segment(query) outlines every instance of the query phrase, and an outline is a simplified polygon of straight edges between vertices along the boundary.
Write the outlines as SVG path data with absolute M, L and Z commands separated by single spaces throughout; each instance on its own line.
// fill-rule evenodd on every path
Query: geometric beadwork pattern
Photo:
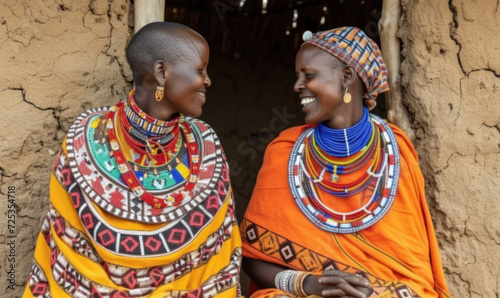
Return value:
M 82 223 L 93 240 L 103 247 L 113 252 L 125 255 L 156 256 L 172 253 L 190 243 L 213 219 L 228 199 L 232 199 L 228 166 L 219 141 L 215 133 L 208 125 L 196 119 L 186 118 L 186 122 L 190 123 L 202 156 L 199 176 L 194 192 L 196 197 L 190 198 L 188 202 L 177 207 L 164 208 L 159 215 L 144 216 L 144 209 L 153 209 L 137 198 L 125 185 L 106 180 L 107 176 L 99 172 L 91 160 L 84 159 L 89 155 L 83 139 L 85 128 L 91 118 L 101 114 L 102 109 L 97 109 L 83 114 L 79 117 L 68 134 L 67 144 L 68 152 L 68 157 L 60 153 L 53 168 L 54 174 L 63 187 L 68 191 L 74 207 L 78 213 Z M 138 221 L 157 223 L 170 222 L 157 230 L 148 232 L 139 231 L 122 230 L 107 223 L 100 215 L 93 203 L 97 205 L 104 210 L 114 215 Z M 106 198 L 110 199 L 117 193 L 124 197 L 122 207 L 130 208 L 126 211 L 110 203 Z
M 213 256 L 217 255 L 225 243 L 231 240 L 233 228 L 237 228 L 237 224 L 234 209 L 234 199 L 231 194 L 225 217 L 220 227 L 194 250 L 180 257 L 173 262 L 165 265 L 140 269 L 129 268 L 104 262 L 97 254 L 86 236 L 74 229 L 52 206 L 42 225 L 42 234 L 51 250 L 50 261 L 54 279 L 60 287 L 69 295 L 73 297 L 140 297 L 148 294 L 157 287 L 174 281 L 185 276 L 195 269 L 207 264 Z M 176 291 L 165 293 L 166 297 L 213 297 L 214 294 L 239 285 L 239 271 L 241 259 L 241 248 L 237 247 L 234 251 L 228 266 L 203 283 L 201 287 L 192 291 Z M 73 251 L 103 266 L 111 280 L 116 284 L 131 290 L 129 291 L 118 291 L 96 283 L 80 273 L 59 250 L 53 238 L 54 236 L 59 238 L 73 249 Z M 42 297 L 50 297 L 45 276 L 39 267 L 35 264 L 32 269 L 30 280 L 30 290 Z M 102 237 L 105 241 L 111 237 L 103 232 Z M 154 246 L 154 243 L 146 241 L 147 245 Z M 52 235 L 53 229 L 57 235 Z
M 52 239 L 49 244 L 54 257 L 51 262 L 52 268 L 52 274 L 57 284 L 69 295 L 73 297 L 95 297 L 92 295 L 98 295 L 98 297 L 142 297 L 151 293 L 156 287 L 170 283 L 184 276 L 202 264 L 196 264 L 190 255 L 184 256 L 172 264 L 163 268 L 154 267 L 140 270 L 130 268 L 126 269 L 122 267 L 122 272 L 121 277 L 111 276 L 111 278 L 116 284 L 129 289 L 124 291 L 117 290 L 101 285 L 78 272 L 75 268 L 58 248 Z M 217 294 L 230 288 L 238 286 L 240 265 L 241 261 L 241 248 L 237 246 L 230 257 L 230 262 L 228 266 L 224 268 L 202 283 L 201 287 L 192 291 L 174 291 L 170 293 L 165 293 L 166 297 L 213 297 Z M 210 254 L 216 254 L 215 247 L 210 247 L 206 246 L 194 251 L 191 255 L 197 255 L 197 251 L 207 251 L 204 255 L 199 256 L 199 260 L 203 260 L 203 264 L 209 261 Z M 41 289 L 44 284 L 39 272 L 35 270 L 30 274 L 37 273 L 38 279 L 32 278 L 33 286 L 29 288 L 41 292 Z M 223 241 L 214 241 L 213 246 L 222 246 Z M 42 280 L 42 282 L 34 282 L 37 280 Z M 196 293 L 196 296 L 189 296 Z
M 239 287 L 240 264 L 242 256 L 241 247 L 234 250 L 232 255 L 230 264 L 223 269 L 218 273 L 214 275 L 208 279 L 198 288 L 190 292 L 185 295 L 177 296 L 165 296 L 168 297 L 178 298 L 203 297 L 213 297 L 220 293 L 229 289 L 236 286 L 238 287 L 237 293 L 237 297 L 241 297 L 241 290 Z
M 190 156 L 193 160 L 199 160 L 199 173 L 195 180 L 189 173 L 184 178 L 196 182 L 190 194 L 184 194 L 180 205 L 166 208 L 152 208 L 137 197 L 119 177 L 111 175 L 114 165 L 105 161 L 98 165 L 91 150 L 99 150 L 105 147 L 89 146 L 88 140 L 110 142 L 105 133 L 93 123 L 92 130 L 87 129 L 93 120 L 106 114 L 107 107 L 86 112 L 78 117 L 68 133 L 65 150 L 60 151 L 52 168 L 53 175 L 65 192 L 58 190 L 51 192 L 51 206 L 42 226 L 41 233 L 50 250 L 46 258 L 51 267 L 43 268 L 35 263 L 31 271 L 29 289 L 36 297 L 51 297 L 48 278 L 53 286 L 58 287 L 72 297 L 143 297 L 150 294 L 158 287 L 191 277 L 198 288 L 162 293 L 166 297 L 211 297 L 231 288 L 237 288 L 238 297 L 242 296 L 239 290 L 239 274 L 241 259 L 241 246 L 235 247 L 232 252 L 226 254 L 225 249 L 240 241 L 232 236 L 237 224 L 227 162 L 215 132 L 204 122 L 186 117 L 185 121 L 192 130 L 189 140 L 196 142 L 199 149 L 198 155 Z M 158 179 L 149 177 L 151 184 L 158 190 L 150 191 L 156 196 L 166 196 L 174 191 L 183 189 L 183 183 L 173 186 Z M 86 272 L 82 259 L 102 267 L 111 284 L 100 284 L 92 279 L 92 273 Z M 127 257 L 140 263 L 142 257 L 152 258 L 145 267 L 129 267 L 123 264 L 115 264 L 106 258 L 108 254 Z M 179 156 L 178 171 L 172 171 L 173 164 L 156 167 L 155 170 L 169 173 L 158 173 L 159 178 L 172 173 L 177 182 L 179 173 L 186 174 L 181 164 L 189 165 L 181 149 Z M 136 229 L 111 223 L 107 219 L 110 214 L 133 222 L 152 223 L 154 228 Z M 208 267 L 203 275 L 199 274 L 216 255 L 225 267 L 217 271 Z M 72 264 L 70 255 L 66 256 L 68 250 L 80 262 Z M 74 210 L 59 210 L 60 203 L 63 207 L 71 204 Z M 203 276 L 212 269 L 212 276 L 200 280 L 193 280 Z M 83 228 L 77 228 L 71 224 L 79 220 Z M 142 170 L 139 166 L 135 175 L 140 175 Z M 102 249 L 106 250 L 106 254 L 97 254 Z M 90 130 L 93 134 L 91 139 L 87 134 Z M 200 269 L 192 275 L 194 269 Z M 57 245 L 63 243 L 64 248 Z
M 91 242 L 85 234 L 72 227 L 70 223 L 60 215 L 58 211 L 51 207 L 48 213 L 47 217 L 51 225 L 55 230 L 59 238 L 75 252 L 80 255 L 83 256 L 96 263 L 101 263 L 102 259 L 98 256 L 93 247 Z
M 231 199 L 225 219 L 220 228 L 207 238 L 212 240 L 203 243 L 195 250 L 187 253 L 170 264 L 137 270 L 104 262 L 97 254 L 90 241 L 80 232 L 74 228 L 53 208 L 49 211 L 48 217 L 52 226 L 56 230 L 57 236 L 73 249 L 73 251 L 99 264 L 105 264 L 109 277 L 116 284 L 132 289 L 140 287 L 156 287 L 161 284 L 166 280 L 171 280 L 170 275 L 175 276 L 175 279 L 181 278 L 193 270 L 207 263 L 213 256 L 218 254 L 224 243 L 231 238 L 233 229 L 237 224 L 234 214 L 234 199 Z M 127 238 L 121 244 L 128 246 L 134 246 L 134 242 L 127 243 Z M 57 255 L 56 247 L 52 247 L 53 256 Z M 143 280 L 142 284 L 134 283 L 133 280 Z M 146 241 L 146 245 L 154 245 Z M 50 246 L 50 239 L 46 241 Z
M 70 128 L 67 135 L 67 147 L 69 168 L 83 194 L 104 210 L 116 216 L 140 222 L 153 223 L 160 223 L 174 221 L 193 209 L 213 194 L 213 190 L 221 188 L 229 189 L 229 175 L 225 158 L 217 135 L 207 124 L 200 120 L 188 117 L 184 121 L 190 125 L 195 140 L 199 148 L 200 172 L 193 191 L 194 197 L 185 196 L 179 207 L 171 207 L 160 209 L 154 208 L 146 203 L 139 200 L 123 181 L 113 176 L 95 161 L 93 157 L 98 153 L 90 142 L 103 142 L 104 145 L 109 146 L 109 140 L 104 132 L 105 127 L 100 129 L 96 128 L 90 129 L 91 124 L 106 116 L 108 108 L 99 108 L 82 113 L 76 120 Z M 166 189 L 150 191 L 153 195 L 166 199 L 171 193 L 184 187 L 183 182 Z M 157 186 L 166 185 L 163 180 L 153 181 Z M 165 175 L 158 173 L 159 178 Z M 56 176 L 62 176 L 62 171 Z M 114 167 L 110 163 L 108 167 Z M 142 175 L 140 171 L 136 175 Z
M 370 120 L 376 128 L 380 128 L 382 157 L 384 161 L 377 178 L 372 181 L 374 188 L 370 199 L 357 209 L 349 212 L 343 213 L 332 210 L 326 211 L 318 206 L 319 199 L 316 193 L 316 183 L 309 175 L 304 165 L 306 161 L 305 149 L 308 141 L 308 137 L 313 134 L 314 129 L 310 128 L 301 133 L 291 151 L 288 166 L 288 180 L 290 189 L 295 202 L 304 215 L 318 228 L 333 233 L 353 233 L 358 232 L 375 224 L 383 218 L 391 208 L 395 200 L 395 196 L 397 191 L 400 171 L 400 155 L 395 135 L 389 125 L 379 117 L 372 114 Z
M 37 297 L 44 298 L 49 298 L 53 296 L 50 294 L 49 285 L 47 279 L 44 273 L 42 268 L 34 261 L 32 267 L 28 281 L 30 290 L 33 295 Z
M 74 182 L 69 186 L 70 194 L 78 194 L 81 198 L 81 204 L 75 206 L 81 220 L 89 235 L 101 246 L 113 252 L 125 255 L 148 256 L 156 256 L 173 253 L 190 243 L 212 220 L 218 212 L 224 212 L 227 210 L 221 210 L 221 206 L 228 200 L 230 200 L 228 208 L 233 208 L 233 195 L 231 189 L 224 188 L 231 185 L 225 184 L 216 190 L 212 190 L 211 196 L 186 214 L 181 218 L 156 230 L 146 232 L 142 231 L 124 230 L 118 228 L 111 225 L 104 220 L 86 195 L 81 192 L 77 183 Z M 233 216 L 234 212 L 228 210 L 226 216 Z
M 385 281 L 376 277 L 369 273 L 352 267 L 319 254 L 303 246 L 293 242 L 244 218 L 240 225 L 240 230 L 242 241 L 249 244 L 252 248 L 273 258 L 280 264 L 284 265 L 289 268 L 296 270 L 312 272 L 318 272 L 333 269 L 360 275 L 369 280 L 372 287 L 373 287 L 377 297 L 398 298 L 404 297 L 417 298 L 421 297 L 410 288 L 410 287 L 399 281 Z M 259 239 L 251 241 L 248 238 L 255 238 Z

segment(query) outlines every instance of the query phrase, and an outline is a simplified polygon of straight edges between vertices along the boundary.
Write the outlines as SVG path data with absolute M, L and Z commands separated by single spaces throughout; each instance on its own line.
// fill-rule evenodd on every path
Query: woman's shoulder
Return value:
M 95 115 L 108 115 L 106 114 L 116 106 L 105 106 L 103 107 L 99 107 L 86 110 L 78 115 L 75 121 L 76 123 L 79 119 L 80 121 L 83 119 L 88 118 Z
M 185 117 L 185 119 L 184 121 L 188 122 L 193 128 L 193 126 L 196 127 L 202 133 L 208 130 L 209 130 L 213 133 L 215 133 L 215 132 L 210 125 L 206 122 L 200 119 L 191 117 Z
M 287 164 L 290 153 L 295 143 L 303 131 L 311 127 L 311 125 L 302 125 L 289 128 L 284 130 L 267 146 L 264 157 L 263 165 L 261 169 L 266 168 L 273 168 L 283 164 Z
M 293 145 L 301 134 L 307 129 L 312 127 L 312 125 L 306 125 L 295 126 L 284 130 L 269 144 L 268 148 L 272 147 L 289 146 L 293 146 Z
M 282 138 L 283 139 L 290 139 L 294 141 L 298 138 L 299 135 L 307 129 L 313 127 L 312 125 L 308 124 L 303 124 L 305 125 L 296 126 L 283 130 L 277 138 L 278 139 Z
M 101 130 L 105 129 L 106 117 L 108 113 L 114 106 L 105 106 L 107 107 L 102 107 L 90 109 L 83 112 L 78 115 L 70 126 L 70 127 L 66 135 L 66 139 L 73 139 L 77 133 L 79 131 L 83 129 L 87 132 L 88 128 L 92 128 L 97 129 L 98 125 Z M 82 137 L 89 137 L 85 132 Z
M 75 119 L 71 125 L 69 130 L 68 132 L 69 134 L 72 130 L 76 129 L 81 126 L 86 126 L 89 120 L 92 119 L 100 118 L 101 119 L 105 119 L 108 113 L 113 107 L 114 106 L 104 106 L 106 107 L 101 107 L 90 109 L 80 113 Z
M 410 139 L 403 130 L 394 124 L 390 123 L 388 123 L 392 130 L 394 134 L 397 141 L 400 152 L 400 154 L 404 157 L 408 158 L 412 158 L 416 161 L 418 162 L 418 155 Z

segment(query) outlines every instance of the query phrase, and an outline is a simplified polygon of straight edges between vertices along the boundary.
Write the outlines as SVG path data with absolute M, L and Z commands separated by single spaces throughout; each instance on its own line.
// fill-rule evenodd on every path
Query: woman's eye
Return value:
M 305 73 L 304 75 L 306 79 L 310 79 L 313 78 L 314 75 L 310 73 Z

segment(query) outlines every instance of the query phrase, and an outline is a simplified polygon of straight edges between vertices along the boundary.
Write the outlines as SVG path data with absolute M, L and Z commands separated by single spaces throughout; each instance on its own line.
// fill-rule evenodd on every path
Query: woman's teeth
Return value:
M 316 98 L 312 97 L 308 97 L 306 98 L 302 98 L 301 101 L 301 105 L 303 105 L 304 106 L 309 104 L 316 100 Z

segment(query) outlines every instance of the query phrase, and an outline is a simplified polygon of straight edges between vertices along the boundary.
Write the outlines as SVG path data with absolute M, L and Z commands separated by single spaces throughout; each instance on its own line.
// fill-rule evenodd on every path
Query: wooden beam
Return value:
M 145 25 L 152 22 L 165 21 L 165 0 L 134 0 L 134 32 L 136 32 Z
M 379 24 L 379 28 L 381 44 L 381 51 L 387 67 L 388 77 L 388 82 L 391 90 L 386 94 L 386 99 L 387 117 L 390 122 L 395 124 L 399 127 L 413 140 L 415 134 L 411 128 L 411 124 L 408 113 L 403 105 L 401 89 L 401 63 L 400 40 L 397 36 L 401 14 L 401 5 L 400 0 L 383 0 L 382 11 L 382 15 Z

